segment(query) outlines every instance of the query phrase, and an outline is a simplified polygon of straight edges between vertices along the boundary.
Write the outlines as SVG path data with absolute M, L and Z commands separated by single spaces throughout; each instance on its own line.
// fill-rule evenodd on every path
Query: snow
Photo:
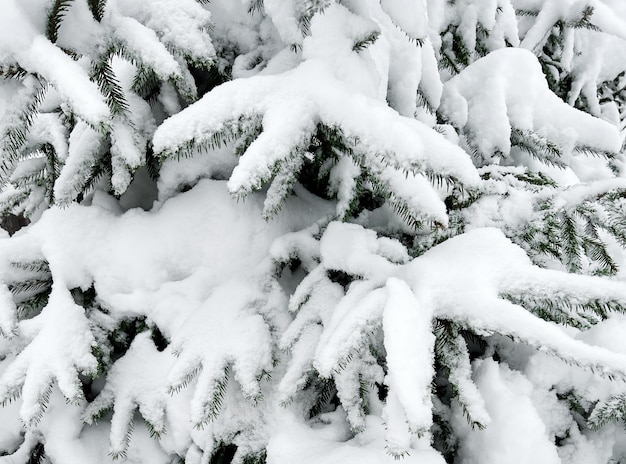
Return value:
M 391 395 L 395 395 L 399 404 L 405 412 L 405 420 L 400 419 L 402 414 L 390 414 L 386 424 L 390 429 L 399 427 L 391 421 L 406 422 L 411 433 L 423 433 L 428 430 L 432 424 L 432 404 L 430 386 L 434 372 L 434 347 L 435 338 L 431 329 L 431 315 L 428 306 L 423 305 L 414 297 L 413 293 L 406 283 L 390 277 L 386 284 L 388 295 L 383 317 L 383 330 L 385 334 L 385 348 L 387 355 L 388 374 L 385 380 Z
M 107 408 L 113 408 L 113 416 L 111 420 L 110 453 L 114 455 L 122 455 L 127 452 L 128 443 L 126 438 L 129 433 L 136 407 L 145 420 L 153 427 L 154 431 L 160 434 L 167 433 L 165 422 L 165 408 L 169 396 L 167 392 L 164 380 L 175 359 L 170 352 L 159 352 L 154 345 L 148 332 L 143 332 L 137 336 L 124 356 L 118 360 L 108 374 L 105 387 L 99 395 L 83 412 L 84 420 L 90 425 L 93 421 L 92 416 Z M 127 372 L 133 372 L 132 378 L 128 376 Z
M 286 464 L 296 462 L 304 464 L 328 464 L 352 462 L 357 462 L 365 464 L 380 464 L 397 462 L 396 458 L 388 454 L 379 437 L 384 434 L 383 425 L 379 420 L 372 416 L 368 417 L 368 432 L 349 440 L 345 440 L 345 433 L 338 423 L 342 419 L 336 415 L 328 417 L 329 423 L 313 429 L 286 415 L 280 418 L 282 423 L 280 429 L 274 434 L 267 447 L 267 464 Z M 440 455 L 430 448 L 415 450 L 403 457 L 402 462 L 419 464 L 441 464 L 445 462 Z
M 233 172 L 228 187 L 233 193 L 244 192 L 259 186 L 270 174 L 272 166 L 282 160 L 310 138 L 318 119 L 330 127 L 341 126 L 347 139 L 358 138 L 361 149 L 377 153 L 388 153 L 395 164 L 408 168 L 415 165 L 431 169 L 436 172 L 457 177 L 461 181 L 471 185 L 477 181 L 477 176 L 466 155 L 445 141 L 443 137 L 414 120 L 399 117 L 394 111 L 376 101 L 364 99 L 331 76 L 330 71 L 322 62 L 310 60 L 283 76 L 269 77 L 263 76 L 224 84 L 205 96 L 202 100 L 167 120 L 157 129 L 154 139 L 155 152 L 163 154 L 173 153 L 189 139 L 201 144 L 217 133 L 229 130 L 229 124 L 243 116 L 244 120 L 263 113 L 263 133 L 253 142 Z M 286 113 L 290 115 L 290 125 L 281 124 Z M 209 113 L 204 108 L 212 108 Z
M 101 155 L 102 136 L 83 121 L 79 121 L 72 131 L 69 137 L 69 143 L 68 154 L 63 167 L 54 187 L 54 193 L 56 200 L 62 204 L 74 200 L 80 191 L 80 187 L 84 180 L 90 173 Z
M 596 150 L 617 153 L 622 145 L 617 130 L 609 124 L 573 108 L 563 102 L 549 90 L 538 61 L 533 54 L 523 49 L 509 48 L 495 51 L 475 62 L 445 84 L 440 111 L 455 126 L 465 131 L 476 145 L 479 153 L 484 159 L 489 159 L 495 151 L 507 156 L 511 150 L 510 137 L 512 129 L 529 130 L 540 134 L 557 144 L 567 154 L 576 146 L 589 147 Z
M 427 29 L 427 22 L 426 3 L 424 0 L 412 1 L 382 0 L 381 5 L 384 11 L 391 17 L 392 21 L 398 25 L 411 39 L 419 41 L 426 39 Z
M 600 464 L 626 455 L 626 433 L 618 423 L 591 431 L 577 414 L 620 401 L 626 378 L 625 316 L 596 314 L 588 305 L 626 306 L 623 269 L 613 277 L 562 273 L 563 263 L 532 248 L 557 228 L 549 217 L 575 216 L 587 204 L 595 219 L 620 226 L 622 199 L 610 210 L 608 194 L 623 191 L 623 92 L 625 7 L 616 0 L 341 1 L 267 0 L 259 2 L 218 0 L 108 0 L 101 22 L 95 19 L 86 2 L 71 2 L 55 44 L 44 37 L 50 0 L 5 0 L 0 21 L 0 72 L 19 64 L 30 76 L 0 82 L 0 132 L 6 136 L 24 125 L 24 111 L 42 85 L 48 93 L 26 128 L 26 142 L 17 162 L 7 163 L 1 204 L 27 194 L 15 210 L 33 213 L 33 223 L 12 237 L 0 233 L 0 399 L 10 402 L 0 413 L 1 462 L 26 462 L 34 445 L 42 443 L 50 463 L 169 463 L 182 458 L 191 464 L 217 460 L 213 453 L 226 444 L 236 445 L 235 464 L 266 451 L 268 464 L 356 462 L 443 464 L 441 444 L 457 446 L 453 459 L 459 464 L 517 462 Z M 53 283 L 42 309 L 29 312 L 16 307 L 15 285 L 32 278 L 10 263 L 47 262 Z M 129 109 L 111 111 L 91 72 L 112 43 L 126 49 L 108 61 Z M 22 191 L 14 186 L 47 166 L 41 143 L 53 144 L 61 171 L 54 185 L 37 181 Z M 587 330 L 560 326 L 537 317 L 531 304 L 546 300 Z M 559 149 L 560 159 L 535 156 L 510 142 L 520 135 Z M 602 242 L 620 266 L 626 256 L 609 229 L 600 225 L 586 234 Z M 134 84 L 137 71 L 157 73 L 154 94 L 144 99 Z M 321 198 L 305 190 L 303 177 L 320 165 Z M 563 98 L 551 92 L 542 67 L 553 59 Z M 588 6 L 595 9 L 590 21 L 605 32 L 570 27 Z M 446 53 L 459 54 L 455 47 L 467 48 L 467 62 L 445 70 Z M 85 184 L 96 167 L 112 170 L 85 192 Z M 149 178 L 147 162 L 154 151 L 160 163 L 157 181 Z M 586 262 L 597 246 L 588 240 L 581 247 Z M 535 243 L 520 237 L 537 226 Z M 475 335 L 487 342 L 484 349 L 472 341 Z M 563 43 L 547 42 L 561 32 Z M 196 84 L 206 95 L 197 102 Z M 547 185 L 531 180 L 541 173 Z
M 110 116 L 108 108 L 96 84 L 89 79 L 86 70 L 46 39 L 40 36 L 33 39 L 32 45 L 24 50 L 18 55 L 20 63 L 24 68 L 40 75 L 54 85 L 63 98 L 69 101 L 76 113 L 88 123 L 95 127 L 106 124 Z
M 475 381 L 483 397 L 488 398 L 486 405 L 493 422 L 484 430 L 471 430 L 458 407 L 454 409 L 454 426 L 459 429 L 461 441 L 457 458 L 460 464 L 495 464 L 503 462 L 557 464 L 561 462 L 555 446 L 549 439 L 544 425 L 530 398 L 533 386 L 523 375 L 491 360 L 481 360 L 474 363 L 474 375 Z
M 31 342 L 5 372 L 1 380 L 2 395 L 8 395 L 24 383 L 21 417 L 26 423 L 33 423 L 40 413 L 37 398 L 54 379 L 66 397 L 76 398 L 76 371 L 88 372 L 96 368 L 91 351 L 93 340 L 83 309 L 71 302 L 68 288 L 95 286 L 100 302 L 116 318 L 143 313 L 161 328 L 180 354 L 169 374 L 170 387 L 175 388 L 187 372 L 202 365 L 196 397 L 192 401 L 192 421 L 203 422 L 205 413 L 202 406 L 208 392 L 203 388 L 221 376 L 222 368 L 231 363 L 233 376 L 250 400 L 259 394 L 257 375 L 262 371 L 272 372 L 272 342 L 269 332 L 285 324 L 271 312 L 288 304 L 278 287 L 264 278 L 272 261 L 263 261 L 274 238 L 286 231 L 297 230 L 327 209 L 325 204 L 302 192 L 302 200 L 296 200 L 298 215 L 280 215 L 269 225 L 261 219 L 262 197 L 249 198 L 245 205 L 237 205 L 228 196 L 224 182 L 202 180 L 194 189 L 162 204 L 157 214 L 134 210 L 120 217 L 99 208 L 73 205 L 63 209 L 52 209 L 4 252 L 16 258 L 22 249 L 40 249 L 50 262 L 55 282 L 49 305 L 35 318 L 20 322 L 19 329 L 23 337 Z M 143 416 L 160 424 L 153 412 L 142 405 L 155 403 L 150 396 L 137 397 L 137 391 L 144 391 L 156 374 L 149 370 L 126 387 L 116 379 L 115 369 L 112 373 L 112 385 L 124 401 L 137 401 Z M 120 402 L 120 417 L 113 422 L 112 442 L 117 452 L 123 439 L 119 435 L 129 417 Z M 189 231 L 184 237 L 179 234 L 181 226 Z M 238 332 L 224 331 L 225 327 L 240 328 Z M 254 241 L 256 251 L 250 252 L 248 245 Z M 46 356 L 34 355 L 40 351 L 45 346 Z M 131 348 L 128 362 L 136 358 Z M 224 305 L 230 306 L 232 311 L 223 311 Z M 210 269 L 200 263 L 213 263 Z M 153 369 L 162 369 L 160 361 Z

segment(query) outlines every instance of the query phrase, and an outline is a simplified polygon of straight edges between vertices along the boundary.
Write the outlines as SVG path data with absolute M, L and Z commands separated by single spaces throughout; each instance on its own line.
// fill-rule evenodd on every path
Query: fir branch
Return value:
M 45 155 L 47 160 L 46 167 L 46 182 L 45 184 L 47 200 L 49 205 L 53 205 L 55 201 L 54 192 L 54 185 L 60 174 L 61 166 L 61 162 L 58 158 L 56 151 L 52 145 L 48 143 L 42 144 L 42 151 Z
M 93 63 L 90 74 L 91 78 L 96 82 L 105 98 L 108 105 L 113 115 L 123 115 L 127 113 L 129 109 L 124 92 L 113 70 L 110 62 L 111 58 L 118 51 L 112 46 L 99 60 Z
M 500 297 L 520 306 L 539 317 L 565 326 L 569 326 L 584 330 L 588 329 L 599 322 L 608 318 L 611 313 L 626 313 L 626 309 L 619 301 L 595 299 L 584 301 L 579 301 L 556 295 L 544 296 L 535 296 L 527 294 L 502 293 Z
M 569 215 L 566 211 L 560 211 L 559 218 L 562 240 L 561 239 L 562 258 L 564 259 L 564 263 L 570 272 L 580 272 L 582 268 L 581 251 L 581 247 L 582 245 L 577 223 L 574 217 Z
M 30 452 L 28 460 L 26 464 L 43 464 L 47 461 L 47 457 L 45 453 L 45 447 L 43 443 L 37 443 Z
M 250 0 L 249 3 L 248 9 L 248 13 L 252 15 L 252 14 L 259 13 L 259 14 L 263 13 L 264 9 L 264 4 L 263 0 Z
M 537 10 L 520 9 L 516 9 L 515 11 L 517 16 L 528 17 L 536 17 L 539 15 L 539 11 Z
M 144 422 L 151 438 L 159 441 L 166 432 L 166 430 L 164 426 L 157 427 L 150 422 L 144 419 Z
M 10 266 L 14 268 L 36 273 L 44 273 L 49 274 L 50 270 L 49 263 L 45 259 L 25 262 L 18 262 L 14 261 L 10 262 Z
M 519 174 L 513 174 L 515 178 L 519 180 L 527 183 L 531 185 L 553 187 L 553 188 L 557 187 L 557 183 L 552 179 L 545 174 L 541 172 L 534 172 L 527 169 L 523 173 Z
M 201 420 L 194 424 L 194 428 L 201 429 L 209 422 L 214 421 L 218 416 L 221 410 L 226 393 L 230 377 L 230 365 L 225 365 L 221 378 L 217 378 L 213 379 L 213 383 L 208 401 L 205 401 L 202 406 L 203 416 Z
M 296 147 L 292 152 L 289 157 L 276 164 L 273 169 L 275 173 L 270 185 L 267 191 L 262 214 L 263 219 L 267 221 L 275 217 L 282 208 L 288 198 L 293 192 L 293 187 L 297 180 L 297 177 L 304 163 L 304 156 L 302 147 Z
M 304 36 L 309 35 L 310 27 L 310 23 L 313 17 L 316 13 L 321 13 L 332 3 L 328 0 L 305 0 L 304 4 L 302 7 L 303 12 L 298 16 L 297 20 L 299 28 L 303 35 Z
M 46 36 L 51 42 L 55 43 L 58 38 L 58 33 L 64 17 L 74 0 L 55 0 L 49 13 L 46 28 Z
M 107 0 L 87 0 L 87 3 L 91 12 L 93 16 L 96 21 L 101 22 L 104 15 Z
M 510 140 L 512 146 L 516 146 L 531 156 L 546 164 L 562 168 L 567 167 L 563 160 L 563 155 L 561 150 L 558 145 L 534 132 L 529 130 L 521 130 L 512 126 Z
M 365 36 L 357 40 L 354 44 L 352 48 L 353 51 L 358 52 L 365 50 L 368 47 L 376 42 L 380 36 L 380 31 L 373 31 Z
M 234 153 L 237 157 L 241 157 L 247 150 L 250 146 L 259 136 L 263 131 L 263 127 L 261 117 L 257 118 L 253 118 L 250 122 L 250 127 L 242 132 L 235 142 L 234 147 Z
M 219 129 L 203 136 L 202 140 L 191 139 L 172 150 L 165 150 L 156 154 L 157 160 L 162 161 L 171 158 L 179 159 L 194 156 L 195 153 L 205 151 L 218 149 L 234 141 L 240 140 L 242 136 L 248 135 L 252 132 L 256 132 L 261 120 L 260 115 L 242 115 L 237 119 L 229 120 L 222 123 Z
M 256 453 L 249 454 L 243 457 L 243 464 L 266 464 L 267 457 L 267 453 L 265 449 L 261 451 Z
M 311 381 L 307 384 L 316 391 L 316 397 L 314 402 L 309 409 L 308 414 L 310 419 L 317 416 L 325 410 L 337 394 L 337 390 L 332 379 L 319 379 L 317 377 L 315 382 Z
M 18 64 L 14 64 L 4 65 L 0 64 L 0 78 L 5 79 L 9 79 L 22 80 L 29 75 L 28 71 L 27 71 Z
M 590 146 L 584 145 L 577 145 L 573 148 L 575 153 L 580 154 L 591 157 L 596 157 L 608 159 L 613 159 L 616 154 L 612 152 L 595 148 Z
M 622 421 L 626 421 L 626 393 L 622 393 L 603 402 L 598 402 L 591 412 L 587 420 L 587 425 L 593 430 L 598 430 L 611 422 Z
M 141 64 L 137 64 L 137 70 L 133 78 L 131 88 L 135 93 L 151 103 L 155 103 L 161 86 L 161 83 L 158 76 L 154 70 Z
M 577 29 L 585 29 L 597 32 L 601 32 L 601 29 L 592 23 L 591 19 L 594 13 L 594 7 L 590 5 L 586 5 L 581 14 L 581 17 L 573 21 L 566 22 L 566 27 Z
M 460 327 L 450 321 L 435 319 L 433 331 L 436 337 L 435 342 L 435 352 L 436 358 L 447 371 L 450 384 L 453 394 L 457 400 L 469 425 L 474 429 L 483 430 L 486 426 L 489 418 L 483 404 L 471 404 L 472 398 L 466 395 L 466 389 L 474 389 L 474 396 L 479 397 L 478 391 L 470 376 L 471 372 L 469 354 L 466 342 L 460 332 Z
M 15 116 L 16 123 L 7 127 L 1 138 L 0 149 L 5 154 L 0 161 L 0 184 L 5 185 L 8 178 L 20 156 L 26 142 L 27 134 L 31 127 L 48 90 L 48 84 L 37 76 L 35 76 L 37 80 L 37 84 L 34 91 L 30 96 L 30 100 L 22 110 Z

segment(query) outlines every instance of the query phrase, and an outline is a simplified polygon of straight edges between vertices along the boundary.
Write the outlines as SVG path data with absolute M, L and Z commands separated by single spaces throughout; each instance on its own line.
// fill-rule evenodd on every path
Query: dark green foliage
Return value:
M 539 206 L 540 215 L 539 220 L 528 224 L 521 236 L 523 242 L 529 245 L 531 252 L 553 257 L 562 262 L 570 272 L 583 272 L 591 265 L 591 271 L 597 274 L 612 275 L 618 271 L 618 266 L 608 250 L 606 241 L 601 234 L 613 236 L 619 243 L 624 243 L 624 239 L 621 224 L 625 219 L 623 211 L 616 211 L 609 196 L 602 194 L 595 198 L 587 199 L 571 208 L 566 209 L 557 207 L 552 199 L 547 200 Z
M 106 0 L 87 0 L 87 3 L 92 14 L 95 19 L 99 22 L 102 20 L 104 13 L 106 5 Z
M 15 123 L 7 127 L 2 135 L 0 143 L 0 148 L 4 155 L 0 163 L 0 184 L 5 185 L 7 181 L 22 153 L 28 132 L 31 127 L 48 90 L 48 86 L 46 82 L 37 76 L 33 76 L 35 79 L 35 84 L 29 96 L 27 103 L 21 108 L 17 112 L 14 117 Z
M 357 52 L 361 51 L 365 49 L 377 41 L 381 33 L 377 31 L 374 31 L 356 41 L 353 46 L 353 50 Z
M 458 439 L 455 434 L 451 424 L 451 414 L 449 406 L 445 405 L 435 398 L 435 406 L 433 410 L 433 425 L 431 429 L 432 439 L 432 446 L 442 454 L 447 463 L 453 463 L 457 455 L 458 449 Z
M 58 33 L 64 17 L 74 0 L 55 0 L 48 15 L 48 19 L 46 27 L 46 37 L 53 43 L 57 41 Z
M 233 444 L 221 443 L 215 447 L 216 448 L 211 457 L 209 464 L 230 464 L 237 450 L 237 446 Z
M 124 92 L 119 83 L 112 69 L 110 60 L 117 53 L 112 46 L 99 60 L 93 63 L 91 71 L 91 77 L 98 85 L 113 115 L 122 115 L 128 111 L 128 106 Z
M 309 418 L 315 417 L 328 410 L 329 407 L 334 409 L 338 403 L 337 392 L 334 382 L 330 379 L 320 379 L 316 376 L 310 378 L 305 387 L 304 390 L 310 389 L 315 392 L 315 399 L 309 408 Z
M 442 367 L 444 377 L 448 383 L 451 395 L 456 398 L 462 409 L 464 415 L 471 427 L 480 430 L 484 429 L 487 425 L 473 417 L 466 402 L 464 397 L 460 394 L 461 390 L 460 386 L 455 383 L 451 373 L 457 369 L 460 364 L 467 364 L 469 367 L 470 357 L 467 345 L 461 333 L 461 327 L 450 321 L 436 319 L 434 326 L 434 332 L 436 337 L 435 346 L 435 351 L 436 363 Z M 472 381 L 468 377 L 467 381 Z
M 586 29 L 594 31 L 599 32 L 600 30 L 596 25 L 592 24 L 591 19 L 594 13 L 594 7 L 590 5 L 586 5 L 583 10 L 580 17 L 574 20 L 570 21 L 565 24 L 567 28 L 568 27 L 578 29 Z
M 617 301 L 596 299 L 587 301 L 573 301 L 564 296 L 557 296 L 553 295 L 545 296 L 537 296 L 533 295 L 529 292 L 528 294 L 503 294 L 501 297 L 521 306 L 544 320 L 555 322 L 561 325 L 574 327 L 583 330 L 588 329 L 599 322 L 607 319 L 612 313 L 624 313 L 626 309 Z
M 622 393 L 609 399 L 608 401 L 598 402 L 593 409 L 587 419 L 587 425 L 592 429 L 597 430 L 611 422 L 621 421 L 626 426 L 626 393 Z
M 230 375 L 230 365 L 225 365 L 221 379 L 216 379 L 215 384 L 212 389 L 212 393 L 210 399 L 203 404 L 204 418 L 201 422 L 194 424 L 194 428 L 201 429 L 208 423 L 216 419 L 220 413 L 228 386 Z
M 243 464 L 266 464 L 267 454 L 265 450 L 258 453 L 245 456 L 243 460 Z
M 136 72 L 134 76 L 131 88 L 135 93 L 150 103 L 155 103 L 161 87 L 161 82 L 157 74 L 151 69 L 143 65 L 139 64 Z
M 29 458 L 26 464 L 43 464 L 46 459 L 45 448 L 43 443 L 37 443 L 30 453 Z
M 263 0 L 251 0 L 249 1 L 248 12 L 249 14 L 260 13 L 264 12 L 264 4 Z
M 562 159 L 563 155 L 562 151 L 558 145 L 533 131 L 523 130 L 512 128 L 510 138 L 512 146 L 515 146 L 531 156 L 546 164 L 562 168 L 564 168 L 566 165 Z
M 305 0 L 301 6 L 301 10 L 298 19 L 298 23 L 301 31 L 304 36 L 309 35 L 310 22 L 315 14 L 321 13 L 332 3 L 328 0 Z
M 20 66 L 16 64 L 6 65 L 8 64 L 0 64 L 0 79 L 12 79 L 21 80 L 25 78 L 28 74 L 28 72 Z
M 29 319 L 39 314 L 46 305 L 51 291 L 52 283 L 52 278 L 48 264 L 44 259 L 40 261 L 26 262 L 16 262 L 11 264 L 15 270 L 12 274 L 15 280 L 7 282 L 8 287 L 12 294 L 14 302 L 16 305 L 18 320 Z

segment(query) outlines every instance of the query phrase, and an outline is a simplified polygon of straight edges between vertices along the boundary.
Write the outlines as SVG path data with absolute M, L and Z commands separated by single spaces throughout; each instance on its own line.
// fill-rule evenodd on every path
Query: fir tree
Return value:
M 35 1 L 7 0 L 0 24 L 0 210 L 32 219 L 27 228 L 0 241 L 0 462 L 282 463 L 335 461 L 432 463 L 583 462 L 598 458 L 620 462 L 624 445 L 626 358 L 622 338 L 626 300 L 622 268 L 626 260 L 626 215 L 623 142 L 626 10 L 614 1 L 581 1 L 265 0 Z

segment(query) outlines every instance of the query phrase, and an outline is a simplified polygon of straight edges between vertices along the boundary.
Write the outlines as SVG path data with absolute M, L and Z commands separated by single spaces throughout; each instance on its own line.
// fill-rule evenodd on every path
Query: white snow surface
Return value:
M 525 49 L 507 48 L 497 50 L 478 60 L 445 84 L 440 110 L 454 126 L 465 131 L 469 135 L 481 154 L 489 160 L 496 151 L 508 157 L 511 149 L 510 138 L 512 128 L 524 131 L 533 131 L 557 144 L 566 154 L 571 153 L 575 146 L 585 146 L 593 149 L 615 153 L 620 150 L 621 142 L 617 129 L 608 123 L 571 107 L 550 91 L 537 58 Z

